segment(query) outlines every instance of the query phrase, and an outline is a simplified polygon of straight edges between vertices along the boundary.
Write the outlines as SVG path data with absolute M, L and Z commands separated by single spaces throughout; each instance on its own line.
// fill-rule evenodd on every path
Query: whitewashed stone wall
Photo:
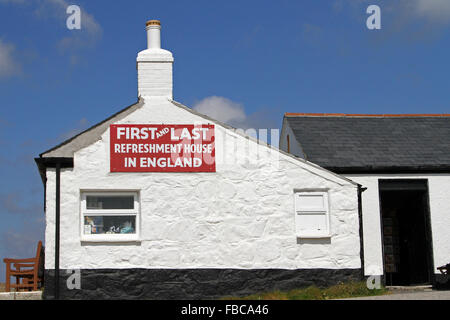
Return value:
M 450 174 L 431 174 L 427 175 L 417 174 L 356 175 L 345 175 L 368 189 L 362 193 L 363 224 L 364 236 L 364 254 L 365 274 L 383 274 L 381 227 L 378 182 L 379 179 L 428 179 L 430 212 L 433 246 L 434 266 L 436 267 L 450 263 L 450 200 Z M 436 274 L 440 272 L 435 269 Z
M 137 65 L 138 81 L 138 96 L 163 96 L 170 99 L 173 99 L 173 77 L 172 72 L 174 59 L 171 52 L 160 48 L 149 48 L 138 53 L 136 61 Z
M 172 99 L 172 62 L 137 62 L 138 80 L 138 95 L 164 96 Z
M 360 268 L 360 243 L 356 184 L 321 168 L 264 146 L 260 148 L 258 161 L 251 163 L 243 161 L 254 159 L 253 154 L 249 157 L 245 152 L 246 148 L 254 149 L 257 144 L 230 130 L 216 124 L 216 141 L 217 173 L 109 173 L 109 129 L 104 132 L 100 140 L 76 152 L 74 156 L 74 169 L 63 169 L 61 175 L 61 244 L 60 269 L 87 268 L 281 268 L 286 269 L 309 268 Z M 137 243 L 80 243 L 80 190 L 139 190 L 141 201 L 141 241 Z M 302 188 L 329 188 L 332 237 L 328 239 L 297 239 L 295 232 L 293 191 Z M 162 98 L 146 98 L 143 106 L 118 123 L 186 124 L 211 122 Z M 47 169 L 46 256 L 46 270 L 54 267 L 55 169 Z M 234 156 L 239 160 L 238 164 L 231 160 Z

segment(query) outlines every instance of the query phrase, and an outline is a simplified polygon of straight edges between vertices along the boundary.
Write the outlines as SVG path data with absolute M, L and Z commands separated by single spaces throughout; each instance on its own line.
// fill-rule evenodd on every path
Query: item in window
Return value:
M 120 233 L 120 228 L 115 226 L 111 226 L 108 232 L 106 233 L 111 234 Z
M 93 227 L 94 223 L 92 219 L 89 217 L 85 217 L 84 233 L 86 234 L 90 234 L 95 233 L 95 229 L 93 232 Z
M 84 234 L 91 234 L 91 225 L 89 224 L 85 225 L 84 226 Z
M 94 223 L 94 222 L 91 217 L 85 217 L 85 225 L 93 225 Z
M 103 217 L 99 216 L 96 216 L 92 217 L 92 218 L 94 225 L 102 225 L 103 223 Z
M 121 229 L 120 233 L 134 233 L 134 229 L 131 224 L 132 223 L 128 221 L 124 223 L 124 227 Z

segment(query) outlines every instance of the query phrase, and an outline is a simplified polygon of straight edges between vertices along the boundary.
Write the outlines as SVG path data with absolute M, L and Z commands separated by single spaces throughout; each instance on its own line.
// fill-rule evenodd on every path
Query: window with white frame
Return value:
M 328 197 L 328 193 L 325 191 L 311 191 L 305 192 L 295 192 L 295 214 L 296 232 L 298 237 L 309 238 L 315 238 L 330 237 L 330 226 Z
M 137 192 L 81 192 L 81 239 L 85 241 L 104 241 L 137 240 L 139 236 L 139 198 Z

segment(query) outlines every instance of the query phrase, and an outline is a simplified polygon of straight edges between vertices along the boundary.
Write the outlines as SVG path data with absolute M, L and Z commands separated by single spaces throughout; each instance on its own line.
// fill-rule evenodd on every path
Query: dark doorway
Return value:
M 430 284 L 432 280 L 432 249 L 430 220 L 429 211 L 428 188 L 426 180 L 379 180 L 381 214 L 383 238 L 383 255 L 385 279 L 386 285 L 390 286 L 401 285 L 401 286 Z

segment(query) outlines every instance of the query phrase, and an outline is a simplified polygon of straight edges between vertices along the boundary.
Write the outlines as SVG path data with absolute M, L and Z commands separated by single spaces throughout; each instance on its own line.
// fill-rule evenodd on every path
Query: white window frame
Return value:
M 296 234 L 298 238 L 331 238 L 329 199 L 327 190 L 317 191 L 304 191 L 296 190 L 294 193 L 295 220 Z M 300 230 L 297 226 L 301 223 L 300 219 L 302 214 L 325 214 L 326 230 Z M 299 208 L 298 201 L 298 197 L 303 195 L 307 195 L 311 196 L 318 195 L 323 196 L 324 207 L 319 209 L 320 208 Z
M 133 241 L 131 242 L 139 241 L 140 237 L 140 196 L 138 191 L 82 191 L 80 193 L 80 237 L 82 242 L 126 242 Z M 115 215 L 122 216 L 136 216 L 135 225 L 136 229 L 134 234 L 84 234 L 84 217 L 89 215 L 94 216 L 111 216 Z M 134 209 L 87 209 L 86 200 L 87 196 L 130 196 L 132 195 L 134 199 Z

